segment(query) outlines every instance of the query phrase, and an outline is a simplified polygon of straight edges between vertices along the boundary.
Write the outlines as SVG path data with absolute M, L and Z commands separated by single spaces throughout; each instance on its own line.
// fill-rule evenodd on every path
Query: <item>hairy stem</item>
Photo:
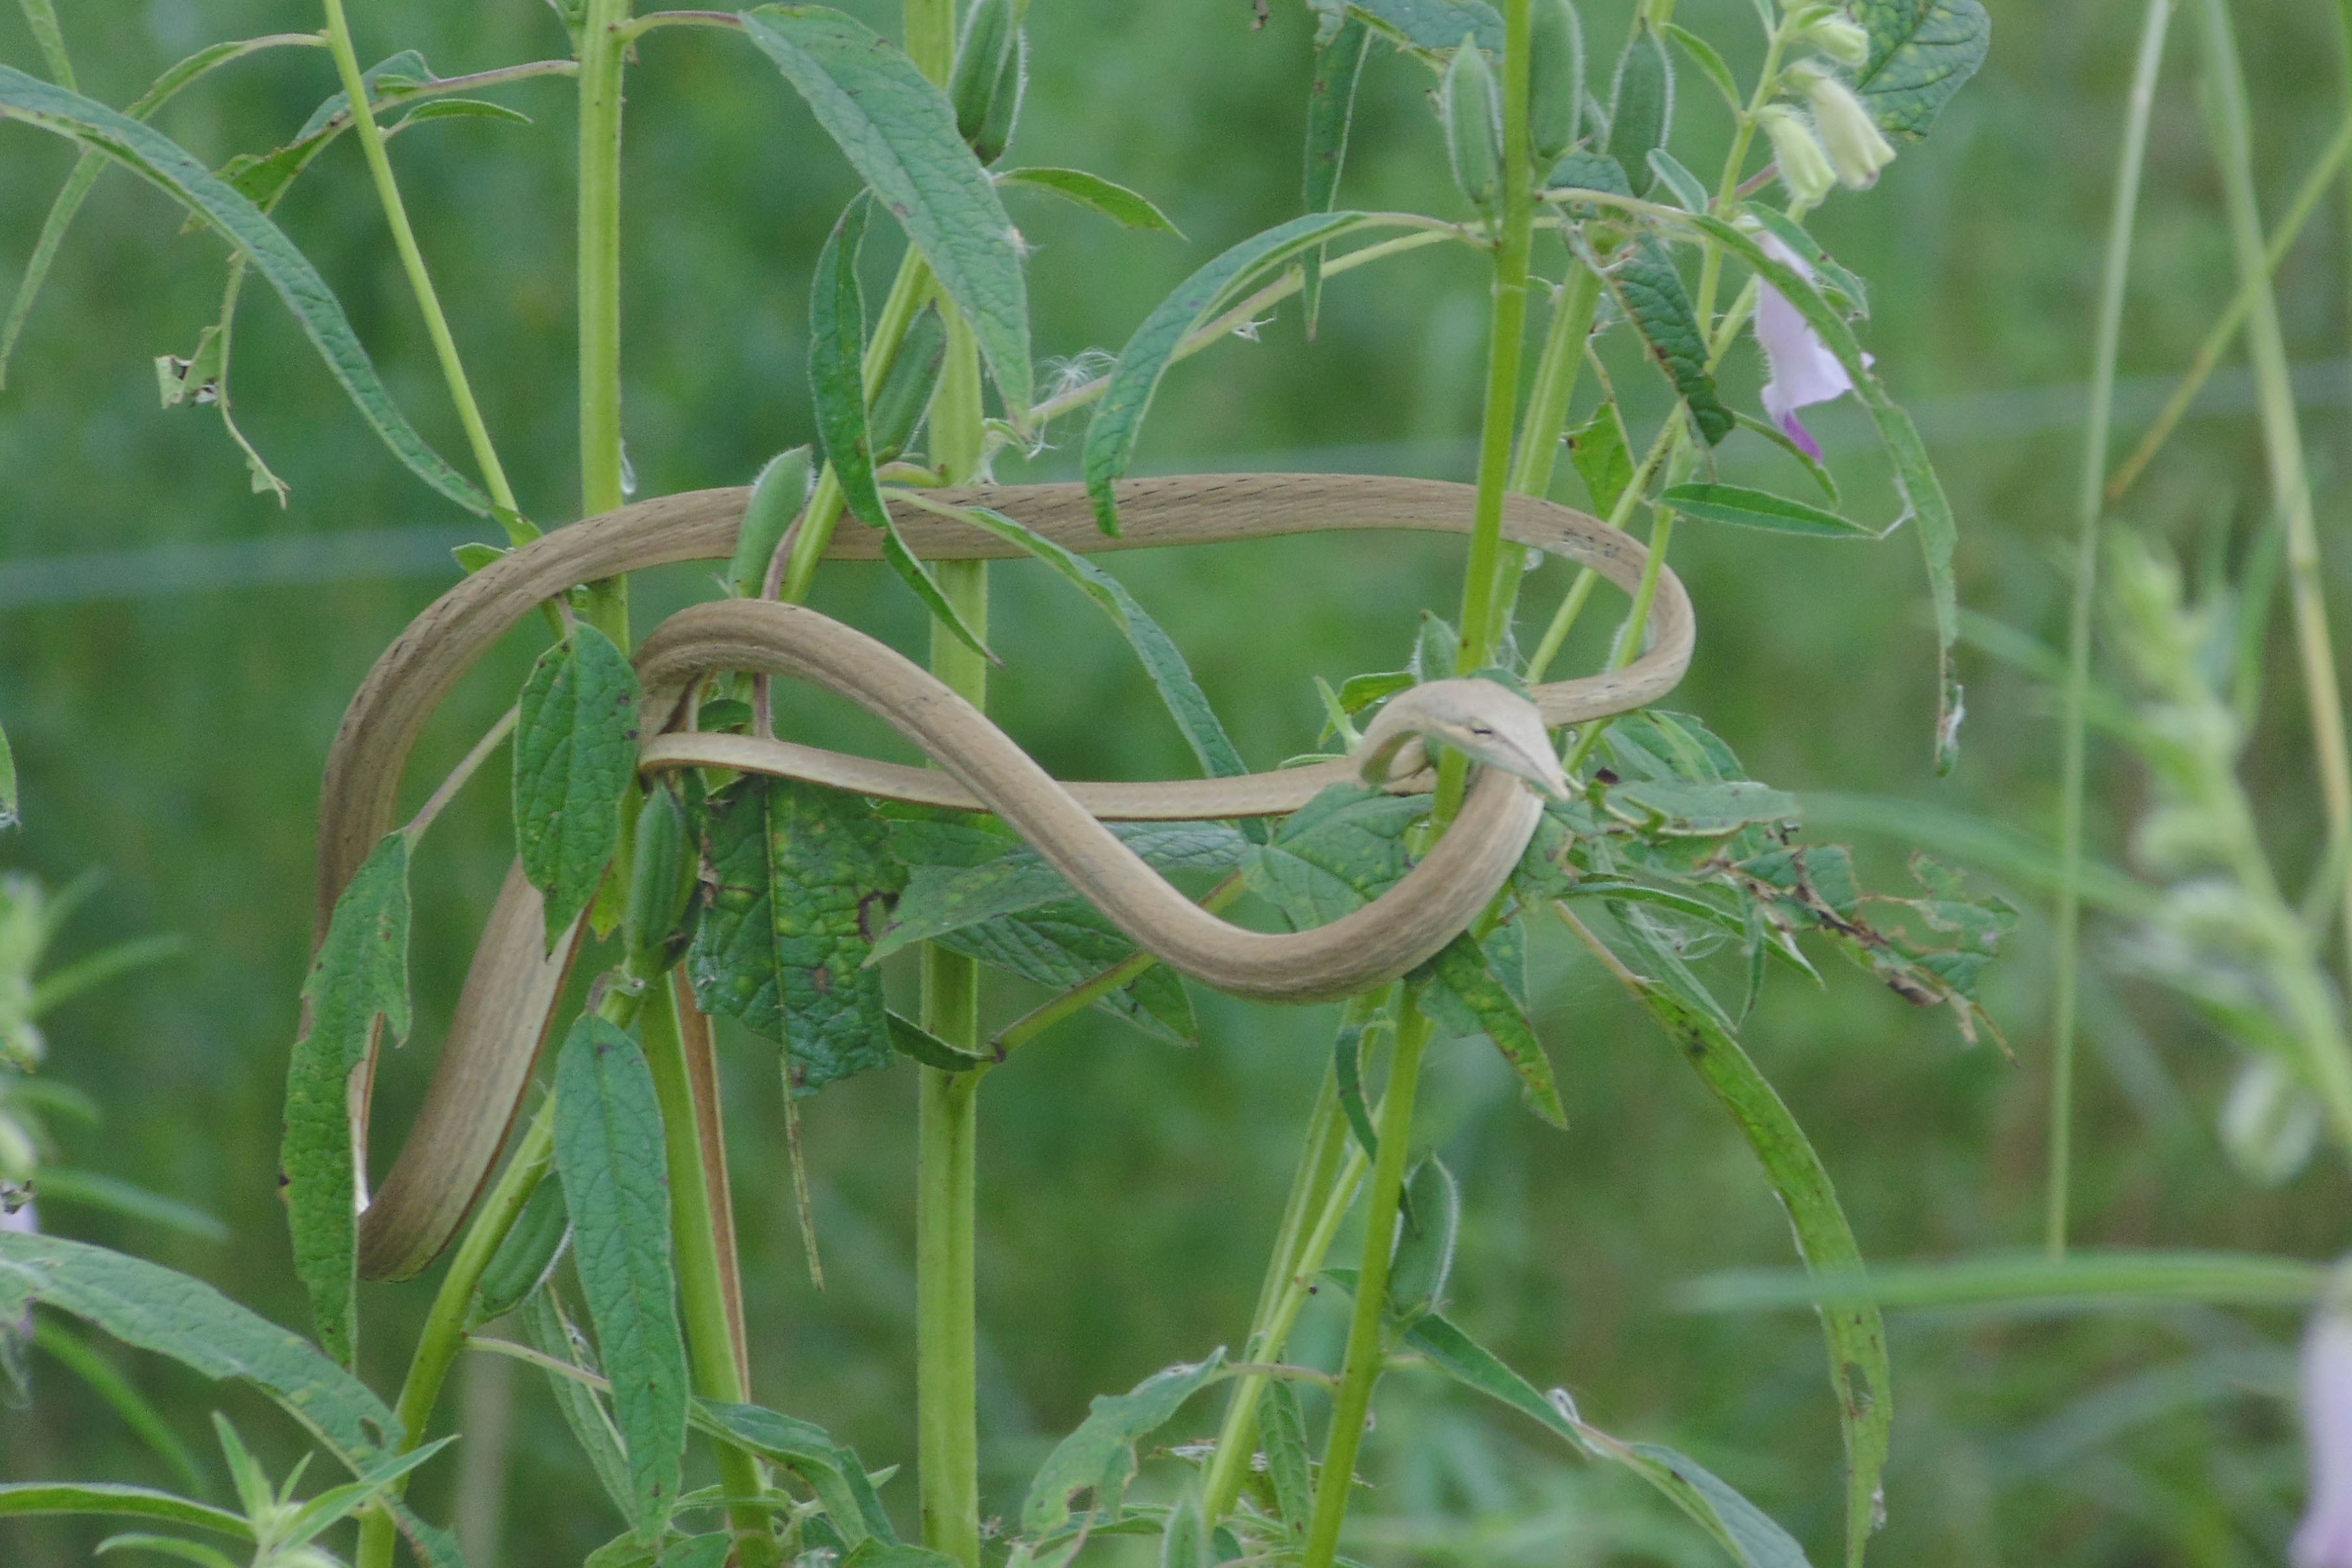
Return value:
M 2103 271 L 2078 503 L 2075 577 L 2070 616 L 2068 679 L 2064 695 L 2061 809 L 2061 886 L 2055 913 L 2055 966 L 2052 1025 L 2053 1044 L 2045 1247 L 2051 1258 L 2063 1258 L 2067 1243 L 2077 998 L 2090 655 L 2095 596 L 2098 541 L 2123 309 L 2142 172 L 2157 82 L 2174 0 L 2148 0 L 2130 94 Z
M 355 52 L 342 0 L 324 0 L 330 45 L 350 106 L 350 112 L 409 284 L 424 318 L 449 393 L 500 522 L 512 543 L 519 545 L 536 536 L 537 531 L 523 520 L 487 428 L 404 207 Z
M 1582 368 L 1601 289 L 1600 277 L 1580 259 L 1571 258 L 1569 273 L 1557 292 L 1508 482 L 1511 493 L 1539 497 L 1548 493 Z M 1528 559 L 1524 547 L 1506 542 L 1499 554 L 1490 622 L 1486 634 L 1489 647 L 1502 647 L 1509 627 Z
M 627 46 L 619 32 L 629 17 L 629 0 L 584 0 L 580 45 L 577 265 L 580 449 L 583 514 L 590 517 L 616 509 L 626 500 L 621 408 L 620 191 L 624 68 Z M 615 579 L 590 586 L 589 619 L 624 648 L 629 647 L 626 579 Z

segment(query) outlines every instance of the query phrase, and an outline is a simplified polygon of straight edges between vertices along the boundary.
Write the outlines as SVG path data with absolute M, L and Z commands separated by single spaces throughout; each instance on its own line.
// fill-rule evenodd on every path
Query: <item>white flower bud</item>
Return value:
M 1759 119 L 1771 143 L 1780 180 L 1796 202 L 1808 208 L 1820 205 L 1836 185 L 1838 176 L 1811 126 L 1801 112 L 1786 105 L 1769 105 L 1759 111 Z
M 1868 63 L 1871 38 L 1863 27 L 1846 17 L 1834 16 L 1821 20 L 1803 29 L 1798 39 L 1843 66 L 1858 68 Z
M 2229 1093 L 2221 1111 L 2219 1130 L 2223 1149 L 2239 1171 L 2256 1184 L 2268 1188 L 2279 1186 L 2301 1172 L 2315 1152 L 2322 1124 L 2322 1110 L 2315 1098 L 2281 1062 L 2268 1057 L 2250 1060 Z
M 1895 157 L 1895 150 L 1876 125 L 1866 107 L 1843 80 L 1811 62 L 1801 62 L 1787 72 L 1790 84 L 1805 94 L 1811 106 L 1823 147 L 1841 181 L 1851 189 L 1866 189 L 1874 184 L 1881 170 Z

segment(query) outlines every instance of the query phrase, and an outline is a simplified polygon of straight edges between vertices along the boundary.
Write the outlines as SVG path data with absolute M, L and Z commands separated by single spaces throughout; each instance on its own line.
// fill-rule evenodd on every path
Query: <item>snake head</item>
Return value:
M 1477 763 L 1499 768 L 1521 777 L 1555 798 L 1568 798 L 1569 785 L 1536 705 L 1496 682 L 1480 679 L 1457 679 L 1426 682 L 1392 698 L 1367 729 L 1358 757 L 1359 774 L 1368 785 L 1386 783 L 1395 770 L 1410 775 L 1427 763 L 1402 755 L 1419 738 L 1439 740 Z

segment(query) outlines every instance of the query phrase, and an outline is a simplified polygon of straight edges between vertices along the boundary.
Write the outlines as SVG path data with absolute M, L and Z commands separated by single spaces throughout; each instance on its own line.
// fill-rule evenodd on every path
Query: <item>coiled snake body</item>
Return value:
M 1692 654 L 1693 614 L 1679 581 L 1659 570 L 1645 653 L 1623 669 L 1535 688 L 1532 705 L 1485 682 L 1438 682 L 1397 699 L 1366 738 L 1375 784 L 1412 730 L 1431 732 L 1486 762 L 1454 825 L 1409 875 L 1372 903 L 1336 922 L 1297 934 L 1247 932 L 1198 909 L 1100 826 L 1103 819 L 1201 820 L 1287 814 L 1359 770 L 1354 759 L 1238 777 L 1139 784 L 1059 784 L 983 716 L 896 650 L 807 608 L 755 601 L 717 601 L 685 609 L 648 635 L 639 652 L 646 771 L 709 766 L 805 779 L 865 794 L 996 813 L 1141 948 L 1223 991 L 1277 1000 L 1320 1000 L 1366 989 L 1429 957 L 1486 908 L 1523 852 L 1541 809 L 1527 781 L 1558 771 L 1538 729 L 1596 719 L 1655 701 L 1678 681 Z M 542 602 L 577 584 L 656 565 L 731 555 L 748 491 L 730 489 L 648 500 L 557 531 L 483 568 L 426 608 L 382 657 L 346 712 L 328 763 L 322 796 L 319 933 L 351 876 L 394 823 L 402 771 L 424 724 L 476 659 Z M 361 1217 L 360 1269 L 366 1278 L 404 1278 L 425 1268 L 455 1233 L 495 1165 L 530 1080 L 578 942 L 576 931 L 548 952 L 540 895 L 514 867 L 479 942 L 424 1107 L 391 1171 Z M 1071 485 L 992 487 L 939 492 L 950 505 L 994 507 L 1073 551 L 1099 552 L 1361 529 L 1468 532 L 1475 492 L 1460 484 L 1344 476 L 1250 474 L 1128 481 L 1118 489 L 1124 536 L 1101 536 L 1082 487 Z M 698 679 L 714 669 L 761 672 L 810 681 L 856 701 L 921 747 L 936 772 L 750 737 L 672 731 Z M 1590 517 L 1537 499 L 1509 498 L 1503 531 L 1519 544 L 1583 562 L 1630 592 L 1646 565 L 1642 546 Z M 1012 557 L 1016 546 L 949 518 L 923 514 L 901 525 L 909 546 L 925 559 Z M 829 559 L 877 559 L 876 535 L 846 527 L 833 539 Z M 356 1079 L 354 1101 L 363 1146 L 373 1052 Z M 1428 788 L 1431 773 L 1415 759 L 1396 789 Z

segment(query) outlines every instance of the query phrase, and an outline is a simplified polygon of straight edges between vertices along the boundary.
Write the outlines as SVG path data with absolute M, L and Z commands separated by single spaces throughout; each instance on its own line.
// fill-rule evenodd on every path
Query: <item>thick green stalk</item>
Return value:
M 2078 501 L 2075 578 L 2070 615 L 2069 668 L 2064 698 L 2061 809 L 2061 887 L 2056 909 L 2048 1186 L 2044 1246 L 2052 1258 L 2063 1258 L 2067 1243 L 2078 975 L 2086 755 L 2086 721 L 2098 544 L 2122 316 L 2137 210 L 2155 91 L 2174 0 L 2148 0 L 2131 89 L 2105 258 Z
M 629 19 L 629 0 L 584 0 L 580 42 L 577 266 L 580 446 L 583 515 L 593 516 L 619 508 L 626 500 L 621 408 L 620 192 L 624 68 L 627 46 L 618 32 Z M 589 618 L 623 647 L 629 647 L 626 579 L 615 579 L 591 586 Z
M 464 1344 L 466 1322 L 481 1275 L 539 1184 L 552 1168 L 554 1100 L 549 1095 L 538 1108 L 503 1173 L 476 1214 L 437 1290 L 394 1408 L 404 1431 L 403 1452 L 415 1448 L 427 1430 L 447 1373 Z M 388 1510 L 372 1510 L 362 1521 L 355 1560 L 356 1568 L 393 1568 L 397 1527 Z
M 2330 839 L 2338 842 L 2352 833 L 2352 752 L 2347 744 L 2326 603 L 2313 501 L 2274 292 L 2271 288 L 2252 167 L 2250 111 L 2225 0 L 2201 0 L 2213 93 L 2214 135 L 2242 283 L 2255 289 L 2248 329 L 2273 494 L 2285 538 L 2291 592 L 2311 731 Z M 2344 890 L 2347 973 L 2352 975 L 2352 877 Z
M 1396 1037 L 1388 1088 L 1378 1125 L 1380 1142 L 1367 1212 L 1365 1241 L 1341 1376 L 1302 1557 L 1303 1568 L 1332 1568 L 1347 1511 L 1357 1458 L 1370 1414 L 1373 1391 L 1386 1359 L 1386 1295 L 1399 1207 L 1405 1177 L 1422 1058 L 1433 1030 L 1407 993 L 1397 1006 Z
M 667 974 L 648 979 L 638 1013 L 642 1037 L 663 1121 L 677 1274 L 695 1393 L 703 1399 L 740 1403 L 749 1397 L 744 1368 L 738 1362 L 698 1119 L 675 992 Z M 779 1557 L 764 1510 L 747 1505 L 730 1511 L 740 1568 L 772 1568 Z M 767 1485 L 758 1460 L 743 1450 L 721 1443 L 713 1447 L 720 1480 L 730 1497 L 757 1498 Z
M 514 545 L 524 543 L 536 533 L 523 521 L 512 490 L 493 446 L 404 207 L 355 51 L 342 0 L 324 0 L 330 47 L 352 110 L 352 121 L 412 291 L 424 316 L 445 380 L 500 522 Z

